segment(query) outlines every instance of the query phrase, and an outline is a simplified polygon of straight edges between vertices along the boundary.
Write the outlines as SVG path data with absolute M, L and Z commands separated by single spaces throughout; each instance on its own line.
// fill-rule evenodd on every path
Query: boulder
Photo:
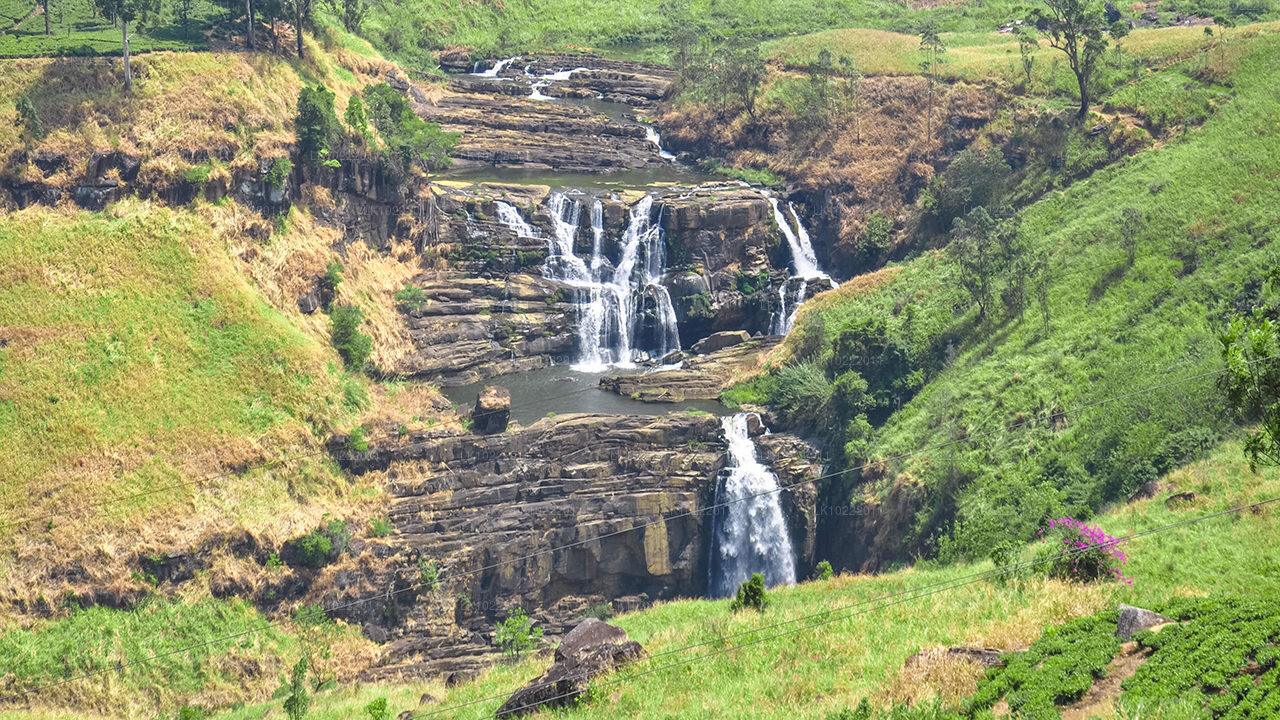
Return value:
M 1116 636 L 1127 641 L 1137 632 L 1162 624 L 1173 622 L 1173 620 L 1152 611 L 1132 606 L 1121 604 L 1119 608 Z
M 1127 501 L 1131 503 L 1141 500 L 1154 498 L 1161 491 L 1161 483 L 1156 480 L 1152 480 L 1145 483 L 1136 490 Z
M 1179 506 L 1196 500 L 1196 493 L 1189 491 L 1175 494 L 1166 499 L 1166 507 L 1170 509 L 1175 509 Z
M 507 429 L 509 423 L 511 402 L 510 393 L 507 389 L 500 386 L 485 386 L 477 398 L 476 404 L 472 412 L 473 426 L 473 431 L 479 434 L 495 434 L 503 432 Z
M 706 354 L 748 342 L 751 338 L 750 334 L 744 330 L 724 331 L 714 333 L 694 344 L 691 349 L 695 354 Z
M 497 717 L 517 717 L 535 712 L 541 709 L 570 706 L 587 691 L 592 679 L 643 657 L 644 650 L 637 642 L 627 640 L 626 631 L 593 618 L 584 621 L 568 633 L 555 653 L 555 662 L 544 674 L 510 696 L 496 713 Z

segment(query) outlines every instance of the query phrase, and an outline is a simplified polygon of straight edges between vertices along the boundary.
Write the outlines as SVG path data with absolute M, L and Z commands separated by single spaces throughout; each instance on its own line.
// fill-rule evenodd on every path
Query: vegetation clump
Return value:
M 735 599 L 730 604 L 730 611 L 735 612 L 746 609 L 753 609 L 762 613 L 768 606 L 769 601 L 765 587 L 765 579 L 762 573 L 753 573 L 751 577 L 739 585 Z
M 330 316 L 332 343 L 349 369 L 358 370 L 364 368 L 372 349 L 372 337 L 360 331 L 364 318 L 363 312 L 356 306 L 344 305 L 333 309 Z
M 517 607 L 511 611 L 507 618 L 495 627 L 494 643 L 505 653 L 514 658 L 520 657 L 523 653 L 532 648 L 541 640 L 543 633 L 542 628 L 533 626 L 532 621 L 522 608 Z

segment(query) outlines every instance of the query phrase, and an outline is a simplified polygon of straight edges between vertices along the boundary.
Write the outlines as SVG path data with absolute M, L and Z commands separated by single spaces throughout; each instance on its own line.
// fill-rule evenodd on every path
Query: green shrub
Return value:
M 185 180 L 202 186 L 207 180 L 212 171 L 212 163 L 208 161 L 189 167 L 183 174 Z
M 369 448 L 363 427 L 354 427 L 349 434 L 349 447 L 355 452 L 366 452 Z
M 360 136 L 367 139 L 369 136 L 369 129 L 364 105 L 358 96 L 353 95 L 349 99 L 344 115 L 344 120 L 348 126 L 352 129 Z
M 183 705 L 180 709 L 177 715 L 177 720 L 203 720 L 206 716 L 203 708 L 197 706 Z
M 348 550 L 351 534 L 347 523 L 344 519 L 329 519 L 321 531 L 329 538 L 331 543 L 332 553 L 335 557 Z
M 394 300 L 400 305 L 406 308 L 413 309 L 420 309 L 425 303 L 427 299 L 425 292 L 419 287 L 412 285 L 407 285 L 394 293 Z
M 771 403 L 780 413 L 787 425 L 799 427 L 823 428 L 832 396 L 833 386 L 815 362 L 805 362 L 786 366 L 777 372 L 777 381 L 771 397 Z
M 281 688 L 286 696 L 283 705 L 283 709 L 287 717 L 291 720 L 302 720 L 307 714 L 310 704 L 310 699 L 307 688 L 306 677 L 308 669 L 308 659 L 304 656 L 294 665 L 290 678 L 284 681 Z
M 391 716 L 391 712 L 388 706 L 388 700 L 384 697 L 379 697 L 369 703 L 364 707 L 364 711 L 370 720 L 390 720 Z
M 766 609 L 769 603 L 765 587 L 765 577 L 759 573 L 754 573 L 749 580 L 745 581 L 739 585 L 736 598 L 730 603 L 730 609 L 734 612 L 749 608 L 762 612 Z
M 420 584 L 429 590 L 433 591 L 438 588 L 440 583 L 439 574 L 439 568 L 436 562 L 423 557 L 419 557 L 417 564 L 419 571 L 419 578 Z
M 320 84 L 304 87 L 299 94 L 295 127 L 300 152 L 305 156 L 311 156 L 322 160 L 330 154 L 331 144 L 336 138 L 340 127 L 334 110 L 335 94 Z
M 830 562 L 826 560 L 818 562 L 815 573 L 815 579 L 824 581 L 830 579 L 834 573 L 833 568 Z
M 264 180 L 268 186 L 275 189 L 279 189 L 283 188 L 293 169 L 293 164 L 289 157 L 285 156 L 281 156 L 273 159 L 264 178 Z
M 370 537 L 379 538 L 389 536 L 393 531 L 393 527 L 390 521 L 384 518 L 375 518 L 370 521 L 370 526 L 369 533 Z
M 459 133 L 444 132 L 438 124 L 425 122 L 414 112 L 402 94 L 384 82 L 366 87 L 365 96 L 369 117 L 386 143 L 385 161 L 404 175 L 408 175 L 415 166 L 426 172 L 448 167 L 451 162 L 448 155 L 459 138 Z
M 517 607 L 510 613 L 506 619 L 495 628 L 494 643 L 505 653 L 513 657 L 518 657 L 531 648 L 541 639 L 544 631 L 540 628 L 532 626 L 532 621 L 522 608 Z
M 330 292 L 335 292 L 337 287 L 342 281 L 342 274 L 344 267 L 341 263 L 335 262 L 329 262 L 326 266 L 326 270 L 321 280 L 324 287 Z
M 315 569 L 322 567 L 328 562 L 332 549 L 332 541 L 326 536 L 318 531 L 313 531 L 293 541 L 295 555 L 299 564 Z
M 606 602 L 590 606 L 583 614 L 583 618 L 593 618 L 601 620 L 607 620 L 613 617 L 614 611 L 611 602 Z
M 735 277 L 737 289 L 744 295 L 750 295 L 760 291 L 768 287 L 770 279 L 768 271 L 762 269 L 756 275 L 751 275 L 738 270 Z
M 331 341 L 349 369 L 360 369 L 365 365 L 372 348 L 372 338 L 358 329 L 365 318 L 359 308 L 352 306 L 342 306 L 334 309 L 331 315 Z
M 15 104 L 18 115 L 18 123 L 23 129 L 22 135 L 23 139 L 28 141 L 42 139 L 45 135 L 45 128 L 29 96 L 25 92 L 16 99 Z

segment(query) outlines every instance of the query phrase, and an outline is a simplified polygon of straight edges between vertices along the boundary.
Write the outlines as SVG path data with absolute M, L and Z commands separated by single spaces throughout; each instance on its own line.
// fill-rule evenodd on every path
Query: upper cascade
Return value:
M 794 271 L 790 279 L 779 286 L 779 308 L 774 317 L 772 331 L 776 334 L 786 335 L 793 327 L 796 315 L 808 289 L 809 282 L 818 279 L 826 280 L 833 288 L 839 287 L 838 283 L 820 269 L 810 236 L 792 203 L 788 202 L 787 208 L 795 222 L 794 228 L 780 206 L 778 199 L 767 191 L 762 191 L 771 204 L 776 224 L 786 240 L 791 251 Z M 788 302 L 789 294 L 793 299 Z
M 716 487 L 708 588 L 710 597 L 732 597 L 739 584 L 755 573 L 764 574 L 767 586 L 795 584 L 796 578 L 794 550 L 780 502 L 780 486 L 776 475 L 758 460 L 755 444 L 748 431 L 752 414 L 739 413 L 722 419 L 723 433 L 728 446 L 728 463 Z
M 630 209 L 629 222 L 620 240 L 616 263 L 607 255 L 601 200 L 590 200 L 591 256 L 584 259 L 575 250 L 581 226 L 582 202 L 560 191 L 549 195 L 545 205 L 553 228 L 547 239 L 548 255 L 543 265 L 543 275 L 577 289 L 574 300 L 578 316 L 578 341 L 573 366 L 584 371 L 599 371 L 609 367 L 632 367 L 638 360 L 662 358 L 681 348 L 676 314 L 668 291 L 661 281 L 666 271 L 665 241 L 660 225 L 654 221 L 653 197 L 648 194 Z M 539 237 L 537 232 L 512 205 L 498 202 L 498 218 L 522 236 Z

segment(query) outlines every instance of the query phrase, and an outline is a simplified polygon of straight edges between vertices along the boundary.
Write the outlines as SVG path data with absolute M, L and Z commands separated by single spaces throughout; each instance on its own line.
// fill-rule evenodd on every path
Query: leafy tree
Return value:
M 358 97 L 353 95 L 349 99 L 344 115 L 344 120 L 348 126 L 368 142 L 369 139 L 369 131 L 366 112 L 363 102 Z
M 175 0 L 174 7 L 177 17 L 181 25 L 184 38 L 190 38 L 190 23 L 191 13 L 194 8 L 195 0 Z
M 984 152 L 978 152 L 967 148 L 955 156 L 946 169 L 931 182 L 926 203 L 940 230 L 948 230 L 955 219 L 966 215 L 975 208 L 982 207 L 990 211 L 1000 205 L 1006 193 L 1012 172 L 999 149 L 991 148 Z
M 119 24 L 122 34 L 122 52 L 125 81 L 124 88 L 126 93 L 132 93 L 132 77 L 130 63 L 130 44 L 129 27 L 132 23 L 136 29 L 142 29 L 160 12 L 160 0 L 93 0 L 95 7 L 108 22 Z
M 358 307 L 350 306 L 342 306 L 334 309 L 331 314 L 331 341 L 349 369 L 358 369 L 363 367 L 371 352 L 372 338 L 358 330 L 365 317 Z
M 446 167 L 451 163 L 448 154 L 457 141 L 459 134 L 442 131 L 438 124 L 426 122 L 416 115 L 403 95 L 385 83 L 366 87 L 365 94 L 367 114 L 386 143 L 390 164 L 406 175 L 415 167 L 420 168 L 424 173 Z
M 758 43 L 751 43 L 726 44 L 716 53 L 714 66 L 718 71 L 718 84 L 725 101 L 736 99 L 741 101 L 749 116 L 755 117 L 755 107 L 761 84 L 767 74 L 767 69 L 761 56 Z
M 1001 222 L 982 207 L 977 207 L 965 217 L 956 219 L 947 251 L 959 283 L 970 295 L 979 309 L 979 323 L 987 318 L 998 283 L 1019 253 L 1016 221 Z
M 763 574 L 754 573 L 750 578 L 739 585 L 736 597 L 730 604 L 730 611 L 735 612 L 748 608 L 763 612 L 767 607 L 769 602 L 765 588 L 765 579 Z
M 925 53 L 925 59 L 921 61 L 920 66 L 927 80 L 927 140 L 932 141 L 932 119 L 934 99 L 938 91 L 936 86 L 938 65 L 946 62 L 944 55 L 946 51 L 946 47 L 939 35 L 934 21 L 930 18 L 922 25 L 920 33 L 920 50 Z
M 18 124 L 23 128 L 22 137 L 29 142 L 33 140 L 39 140 L 45 136 L 45 129 L 42 121 L 28 94 L 23 93 L 16 99 L 15 104 L 18 115 Z
M 303 155 L 323 159 L 329 155 L 332 142 L 337 138 L 340 128 L 334 109 L 335 94 L 318 83 L 314 86 L 304 86 L 299 95 L 295 127 L 300 151 Z
M 1223 384 L 1230 405 L 1245 421 L 1257 423 L 1259 429 L 1251 431 L 1245 441 L 1244 450 L 1253 471 L 1261 466 L 1280 465 L 1280 321 L 1280 270 L 1272 270 L 1268 274 L 1267 291 L 1262 304 L 1249 315 L 1235 318 L 1220 338 L 1223 348 L 1222 353 L 1226 368 Z
M 516 607 L 505 620 L 496 627 L 494 637 L 494 643 L 505 653 L 514 657 L 518 657 L 537 643 L 543 635 L 543 629 L 532 626 L 532 621 L 527 616 L 522 608 Z
M 1047 10 L 1037 9 L 1035 19 L 1038 27 L 1043 27 L 1051 46 L 1067 55 L 1069 65 L 1077 81 L 1080 98 L 1079 118 L 1085 118 L 1090 102 L 1090 89 L 1097 67 L 1097 62 L 1107 48 L 1105 17 L 1097 8 L 1091 8 L 1091 0 L 1043 0 Z
M 1037 33 L 1032 29 L 1023 25 L 1017 32 L 1019 43 L 1020 58 L 1026 87 L 1030 88 L 1035 60 L 1034 54 L 1039 46 Z
M 291 720 L 302 720 L 307 714 L 310 704 L 310 697 L 307 689 L 306 676 L 309 666 L 307 658 L 302 656 L 292 668 L 292 678 L 285 683 L 287 695 L 283 704 L 283 709 L 287 717 Z
M 315 0 L 287 0 L 286 9 L 294 15 L 294 27 L 296 38 L 296 51 L 299 59 L 305 59 L 303 28 L 311 27 Z
M 833 568 L 830 562 L 826 560 L 822 560 L 817 565 L 814 575 L 815 579 L 822 580 L 828 580 L 834 575 Z
M 855 131 L 855 142 L 861 142 L 861 82 L 863 78 L 863 74 L 854 68 L 852 59 L 846 56 L 841 56 L 839 60 L 843 76 L 839 83 L 841 110 L 852 117 Z
M 340 20 L 348 32 L 356 33 L 360 31 L 367 7 L 365 0 L 327 0 L 330 9 Z
M 1145 215 L 1140 209 L 1129 206 L 1121 209 L 1119 228 L 1121 243 L 1127 254 L 1127 261 L 1129 268 L 1134 265 L 1136 258 L 1136 252 L 1145 224 Z

